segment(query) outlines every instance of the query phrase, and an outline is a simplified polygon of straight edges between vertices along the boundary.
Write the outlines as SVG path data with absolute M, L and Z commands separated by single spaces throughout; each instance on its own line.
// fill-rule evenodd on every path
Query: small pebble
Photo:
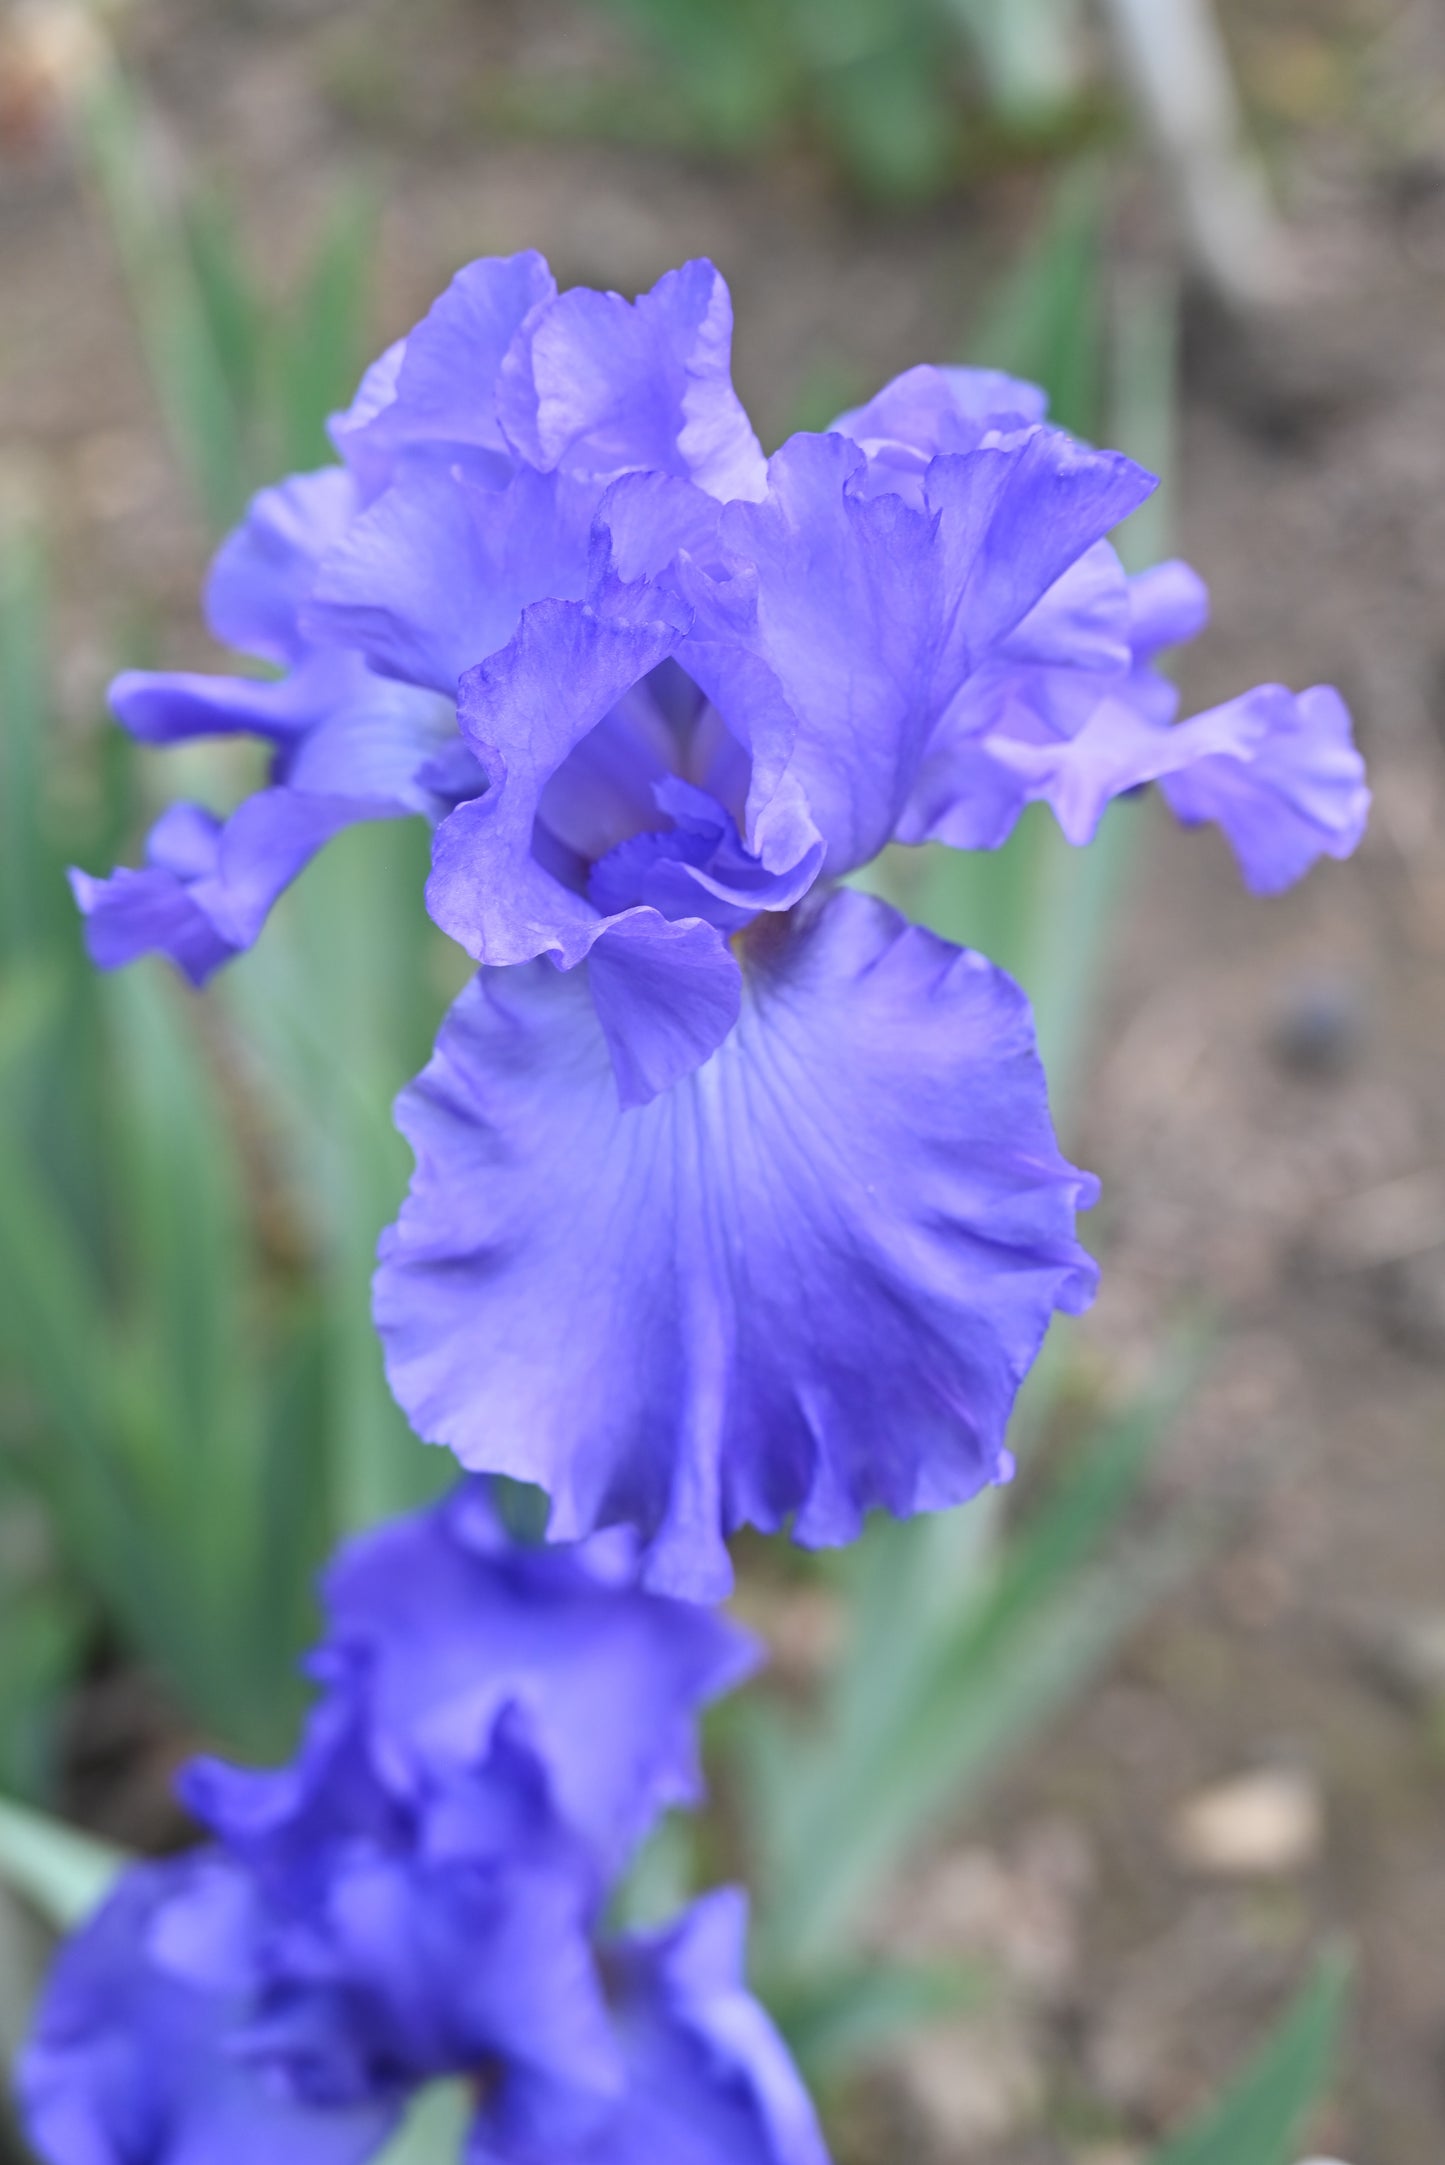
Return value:
M 1196 1793 L 1178 1808 L 1169 1825 L 1169 1846 L 1176 1860 L 1188 1870 L 1221 1878 L 1275 1877 L 1304 1870 L 1318 1858 L 1323 1842 L 1323 1813 L 1317 1787 L 1302 1769 L 1277 1768 L 1247 1774 Z
M 1287 987 L 1280 1001 L 1271 1030 L 1272 1045 L 1279 1062 L 1290 1073 L 1311 1080 L 1331 1080 L 1345 1073 L 1357 1060 L 1366 1037 L 1364 1005 L 1357 987 L 1344 977 L 1320 976 L 1301 980 Z

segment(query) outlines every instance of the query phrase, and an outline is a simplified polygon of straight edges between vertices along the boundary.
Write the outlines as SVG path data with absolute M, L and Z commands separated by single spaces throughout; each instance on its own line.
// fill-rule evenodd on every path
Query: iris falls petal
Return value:
M 710 1061 L 644 1108 L 620 1109 L 602 1033 L 583 982 L 546 966 L 480 974 L 450 1014 L 432 1063 L 398 1108 L 419 1160 L 410 1196 L 384 1244 L 375 1300 L 394 1390 L 422 1435 L 451 1446 L 466 1464 L 541 1483 L 552 1499 L 551 1534 L 568 1539 L 618 1519 L 639 1525 L 650 1545 L 645 1577 L 654 1587 L 704 1599 L 727 1589 L 726 1533 L 746 1522 L 773 1529 L 791 1515 L 798 1540 L 823 1545 L 852 1539 L 870 1504 L 902 1514 L 958 1502 L 1009 1471 L 1003 1436 L 1014 1395 L 1056 1307 L 1077 1311 L 1090 1300 L 1096 1273 L 1073 1228 L 1095 1185 L 1058 1155 L 1024 995 L 981 957 L 952 948 L 871 899 L 845 891 L 793 922 L 762 920 L 745 947 L 740 1024 Z

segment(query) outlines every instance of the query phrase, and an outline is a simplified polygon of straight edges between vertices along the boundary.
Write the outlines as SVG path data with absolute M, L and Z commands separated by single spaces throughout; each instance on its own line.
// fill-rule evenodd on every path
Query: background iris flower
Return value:
M 754 2165 L 826 2165 L 814 2114 L 775 2030 L 744 1984 L 745 1903 L 733 1889 L 709 1894 L 663 1929 L 609 1935 L 600 1916 L 615 1879 L 666 1807 L 699 1799 L 695 1727 L 701 1707 L 754 1666 L 755 1646 L 725 1619 L 639 1590 L 631 1537 L 612 1533 L 576 1550 L 519 1548 L 504 1531 L 481 1484 L 468 1483 L 429 1513 L 394 1523 L 344 1548 L 326 1581 L 327 1637 L 310 1665 L 323 1687 L 295 1761 L 268 1774 L 197 1761 L 182 1778 L 184 1794 L 213 1845 L 131 1871 L 58 1959 L 19 2077 L 35 2143 L 57 2165 L 144 2156 L 158 2165 L 276 2156 L 285 2165 L 367 2159 L 390 2138 L 415 2090 L 439 2078 L 463 2077 L 474 2095 L 465 2155 L 475 2165 L 618 2165 L 646 2156 Z

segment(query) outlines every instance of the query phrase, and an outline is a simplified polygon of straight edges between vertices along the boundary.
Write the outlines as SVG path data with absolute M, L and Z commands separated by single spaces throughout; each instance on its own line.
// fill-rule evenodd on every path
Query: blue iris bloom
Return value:
M 326 1583 L 327 1638 L 310 1665 L 323 1688 L 297 1759 L 271 1774 L 199 1761 L 183 1777 L 183 1794 L 214 1840 L 197 1852 L 132 1870 L 57 1960 L 18 2081 L 32 2139 L 49 2165 L 235 2165 L 263 2156 L 284 2165 L 360 2165 L 388 2140 L 416 2088 L 436 2078 L 464 2078 L 474 2090 L 467 2165 L 827 2165 L 813 2112 L 779 2037 L 743 1982 L 744 1902 L 735 1890 L 716 1891 L 656 1934 L 609 1937 L 598 1920 L 615 1879 L 663 1809 L 699 1796 L 695 1725 L 700 1707 L 753 1667 L 753 1643 L 716 1614 L 638 1588 L 635 1539 L 613 1531 L 577 1549 L 522 1550 L 505 1535 L 480 1484 L 466 1484 L 436 1509 L 359 1539 L 343 1550 Z
M 273 680 L 126 677 L 115 690 L 120 717 L 150 740 L 244 727 L 275 743 L 274 784 L 221 823 L 182 807 L 160 822 L 144 870 L 76 883 L 99 961 L 161 947 L 198 977 L 249 940 L 297 866 L 345 820 L 421 809 L 437 823 L 428 909 L 480 965 L 398 1115 L 418 1154 L 411 1194 L 383 1246 L 375 1303 L 394 1392 L 422 1436 L 547 1490 L 556 1540 L 622 1521 L 642 1531 L 649 1586 L 712 1599 L 730 1583 L 725 1537 L 746 1522 L 816 1545 L 851 1540 L 870 1506 L 904 1514 L 959 1502 L 1009 1473 L 1005 1426 L 1053 1312 L 1087 1305 L 1096 1273 L 1074 1230 L 1095 1189 L 1056 1149 L 1026 1001 L 1007 977 L 841 884 L 891 841 L 996 848 L 1030 801 L 1048 802 L 1069 840 L 1087 842 L 1111 797 L 1152 781 L 1182 821 L 1221 827 L 1251 888 L 1269 893 L 1357 843 L 1369 800 L 1339 695 L 1267 686 L 1181 723 L 1157 655 L 1203 627 L 1204 589 L 1183 564 L 1127 578 L 1107 537 L 1154 486 L 1140 467 L 1049 427 L 1037 388 L 985 370 L 913 368 L 822 435 L 796 435 L 766 460 L 730 384 L 731 303 L 713 267 L 689 263 L 635 302 L 581 289 L 559 294 L 538 256 L 474 263 L 369 376 L 333 434 L 343 464 L 262 495 L 213 576 L 211 618 L 224 637 L 286 672 Z

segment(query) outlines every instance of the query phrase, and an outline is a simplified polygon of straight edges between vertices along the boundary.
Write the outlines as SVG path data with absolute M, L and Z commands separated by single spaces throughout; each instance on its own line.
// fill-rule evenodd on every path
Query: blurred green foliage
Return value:
M 87 962 L 64 868 L 133 858 L 150 785 L 169 796 L 175 778 L 106 723 L 84 739 L 61 728 L 50 674 L 43 551 L 34 533 L 0 536 L 0 824 L 0 1408 L 0 1784 L 23 1795 L 46 1792 L 56 1696 L 75 1670 L 114 1643 L 152 1669 L 197 1729 L 249 1753 L 284 1750 L 300 1704 L 295 1659 L 311 1632 L 313 1574 L 340 1532 L 417 1501 L 449 1475 L 449 1461 L 416 1445 L 386 1390 L 369 1316 L 370 1253 L 403 1190 L 409 1158 L 389 1119 L 393 1095 L 424 1060 L 448 991 L 440 941 L 417 906 L 428 844 L 413 826 L 346 837 L 280 910 L 264 948 L 197 997 L 159 963 L 103 978 Z M 265 302 L 218 201 L 179 201 L 148 183 L 144 117 L 113 67 L 87 83 L 80 135 L 128 279 L 163 418 L 203 513 L 219 533 L 263 478 L 327 456 L 324 415 L 349 397 L 362 364 L 374 233 L 363 205 L 349 198 L 334 212 L 295 291 Z M 222 803 L 250 779 L 234 747 L 218 749 L 202 777 Z
M 1098 130 L 1102 109 L 1081 68 L 1081 0 L 765 0 L 593 0 L 631 31 L 643 67 L 631 86 L 608 79 L 563 100 L 554 82 L 517 110 L 532 123 L 665 138 L 678 146 L 754 155 L 797 132 L 816 141 L 860 190 L 884 202 L 917 202 L 1006 150 L 1066 149 Z

